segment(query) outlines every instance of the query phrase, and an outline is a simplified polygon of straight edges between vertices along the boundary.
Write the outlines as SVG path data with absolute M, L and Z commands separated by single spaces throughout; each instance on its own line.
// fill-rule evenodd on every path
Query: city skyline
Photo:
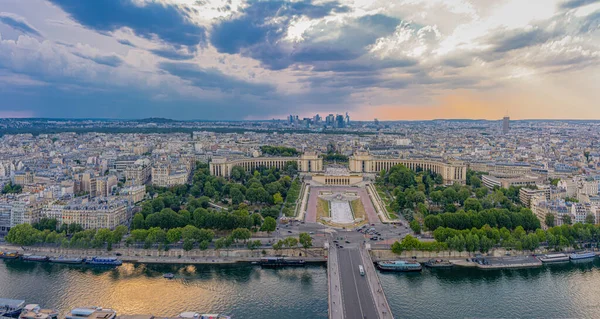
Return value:
M 236 1 L 132 0 L 103 3 L 62 0 L 5 0 L 0 8 L 0 117 L 117 118 L 163 117 L 177 119 L 226 120 L 250 120 L 284 118 L 289 114 L 309 115 L 349 112 L 355 120 L 502 119 L 508 110 L 511 119 L 600 119 L 600 110 L 595 103 L 600 97 L 594 83 L 600 82 L 599 2 L 594 0 L 498 1 L 492 5 L 478 1 L 449 0 L 363 1 Z

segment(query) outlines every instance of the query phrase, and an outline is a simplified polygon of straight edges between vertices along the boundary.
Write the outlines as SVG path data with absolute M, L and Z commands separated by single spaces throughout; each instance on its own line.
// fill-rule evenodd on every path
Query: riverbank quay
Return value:
M 124 262 L 155 264 L 224 264 L 247 263 L 256 262 L 265 257 L 285 257 L 291 260 L 303 260 L 307 263 L 325 263 L 327 260 L 327 252 L 322 248 L 304 248 L 276 250 L 270 249 L 257 250 L 241 249 L 215 250 L 203 250 L 195 249 L 188 251 L 181 249 L 173 249 L 166 251 L 161 251 L 149 249 L 127 248 L 114 249 L 110 251 L 98 249 L 84 249 L 45 247 L 24 247 L 1 244 L 0 250 L 5 250 L 16 251 L 20 254 L 27 254 L 42 255 L 52 257 L 62 256 L 83 258 L 93 256 L 108 256 L 120 258 Z
M 543 263 L 535 257 L 531 256 L 515 256 L 513 257 L 479 257 L 466 259 L 450 260 L 450 262 L 457 266 L 466 267 L 475 267 L 481 269 L 508 269 L 531 268 L 542 267 Z
M 530 268 L 540 267 L 544 264 L 536 257 L 532 256 L 532 252 L 520 252 L 510 251 L 503 249 L 496 249 L 486 254 L 451 251 L 430 252 L 424 251 L 406 251 L 401 254 L 394 254 L 391 250 L 383 249 L 376 249 L 369 251 L 374 262 L 389 260 L 412 260 L 420 263 L 424 263 L 432 259 L 441 259 L 450 261 L 453 264 L 460 267 L 470 267 L 482 269 L 507 269 Z M 533 254 L 537 255 L 542 255 L 548 251 L 544 250 L 536 250 Z

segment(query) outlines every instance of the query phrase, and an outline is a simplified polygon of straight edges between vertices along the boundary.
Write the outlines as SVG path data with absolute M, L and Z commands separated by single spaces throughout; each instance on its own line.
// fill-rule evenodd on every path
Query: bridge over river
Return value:
M 334 243 L 330 241 L 328 262 L 329 314 L 329 319 L 391 319 L 393 316 L 382 288 L 375 268 L 364 243 L 343 243 L 343 248 L 338 248 Z M 361 275 L 359 271 L 359 265 L 363 266 L 365 274 Z

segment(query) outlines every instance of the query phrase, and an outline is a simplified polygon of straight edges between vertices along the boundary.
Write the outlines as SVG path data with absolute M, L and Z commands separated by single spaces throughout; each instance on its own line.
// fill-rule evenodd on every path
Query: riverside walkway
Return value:
M 328 267 L 329 307 L 329 319 L 389 319 L 393 318 L 386 298 L 384 294 L 376 271 L 372 261 L 364 245 L 358 244 L 344 244 L 345 248 L 337 248 L 333 243 L 329 249 Z M 365 274 L 361 275 L 359 271 L 359 265 L 363 266 Z

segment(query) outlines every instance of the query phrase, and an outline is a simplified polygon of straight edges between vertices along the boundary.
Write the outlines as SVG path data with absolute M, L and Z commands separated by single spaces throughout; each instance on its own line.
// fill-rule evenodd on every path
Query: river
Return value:
M 0 298 L 22 299 L 29 303 L 36 303 L 59 310 L 63 315 L 73 307 L 96 305 L 114 309 L 120 314 L 153 314 L 159 316 L 173 316 L 185 311 L 196 311 L 202 313 L 221 313 L 231 315 L 236 319 L 249 318 L 284 318 L 300 319 L 309 318 L 327 318 L 328 305 L 327 296 L 327 275 L 325 266 L 311 266 L 303 268 L 268 269 L 247 265 L 148 265 L 127 263 L 115 269 L 102 269 L 79 266 L 6 260 L 0 262 Z M 171 281 L 161 276 L 167 272 L 173 272 L 177 277 Z
M 126 264 L 116 269 L 103 269 L 75 266 L 16 261 L 0 261 L 0 297 L 21 299 L 65 312 L 76 306 L 97 305 L 114 308 L 121 314 L 152 314 L 162 316 L 173 316 L 183 311 L 218 312 L 233 315 L 234 319 L 249 318 L 327 318 L 327 275 L 325 266 L 312 266 L 304 268 L 264 269 L 254 266 L 232 265 L 156 265 Z M 600 259 L 593 262 L 558 264 L 535 269 L 505 270 L 485 270 L 462 268 L 429 270 L 425 268 L 422 273 L 379 273 L 380 277 L 395 318 L 479 318 L 483 317 L 558 318 L 599 318 L 600 312 Z M 176 279 L 168 280 L 161 277 L 164 272 L 176 273 Z

